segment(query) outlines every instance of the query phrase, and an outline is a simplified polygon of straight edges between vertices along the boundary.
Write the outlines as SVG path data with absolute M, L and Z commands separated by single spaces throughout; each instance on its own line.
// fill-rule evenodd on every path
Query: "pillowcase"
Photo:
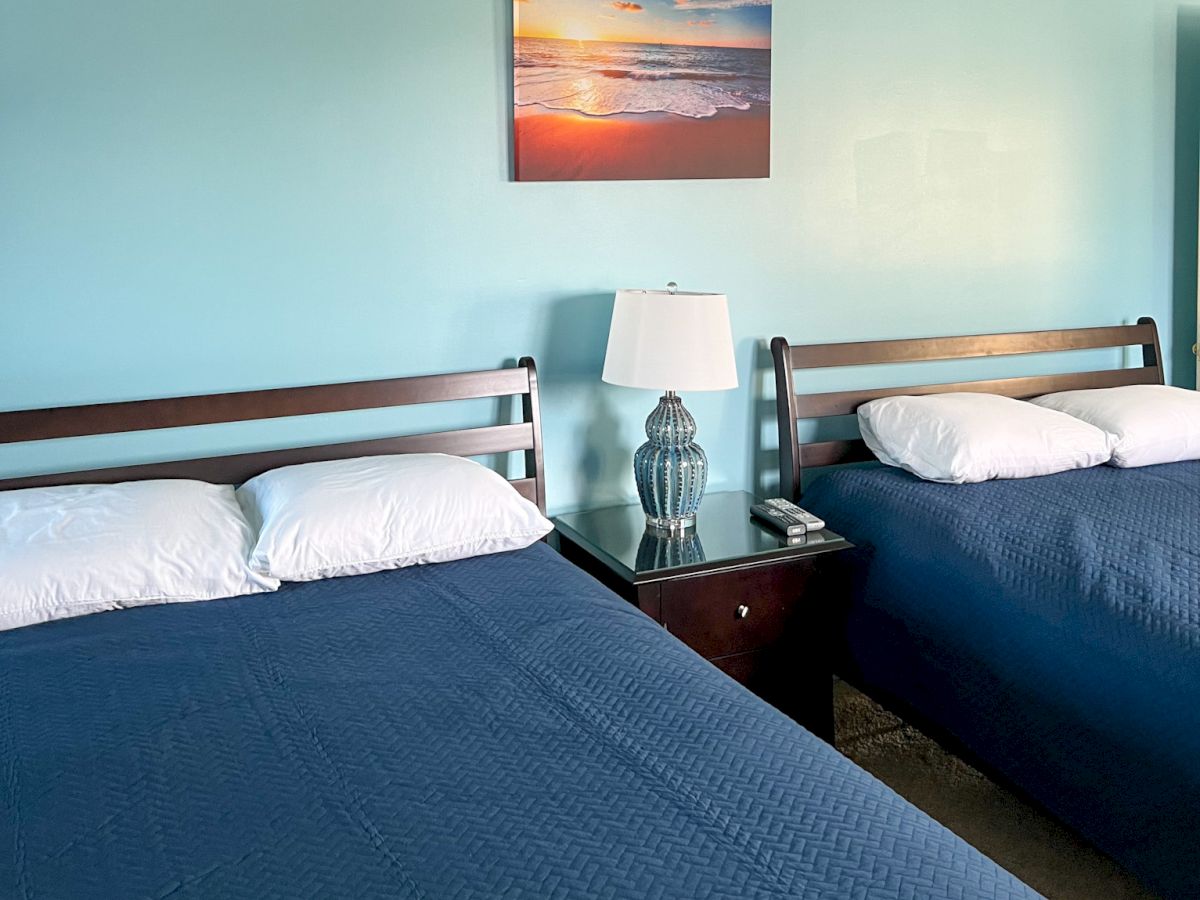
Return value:
M 1180 388 L 1160 385 L 1134 385 L 1111 388 L 1062 392 L 1041 397 L 1032 401 L 1035 405 L 1067 414 L 1097 427 L 1110 434 L 1114 444 L 1112 464 L 1124 469 L 1180 461 L 1200 459 L 1200 393 Z
M 1038 476 L 1104 464 L 1111 456 L 1110 439 L 1102 430 L 1066 415 L 1006 397 L 976 393 L 950 393 L 920 397 L 900 396 L 871 401 L 859 408 L 858 415 L 863 440 L 883 463 L 904 469 L 928 481 L 958 484 Z
M 460 559 L 528 547 L 551 531 L 554 526 L 500 475 L 471 460 L 440 454 L 414 454 L 322 462 L 281 468 L 256 477 L 241 487 L 237 493 L 249 515 L 262 523 L 259 538 L 251 557 L 252 568 L 285 581 L 307 581 Z
M 185 480 L 159 480 L 111 485 L 87 485 L 0 491 L 0 630 L 92 613 L 146 605 L 205 600 L 271 591 L 279 588 L 279 581 L 250 571 L 247 561 L 255 538 L 240 509 L 232 487 Z

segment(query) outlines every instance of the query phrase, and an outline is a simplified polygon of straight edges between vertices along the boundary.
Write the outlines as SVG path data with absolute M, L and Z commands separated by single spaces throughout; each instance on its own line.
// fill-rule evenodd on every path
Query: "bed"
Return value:
M 276 593 L 90 615 L 0 633 L 0 892 L 14 897 L 704 897 L 1005 898 L 1037 895 L 806 731 L 729 679 L 541 542 L 524 550 L 360 576 L 286 585 Z M 238 482 L 281 464 L 429 450 L 465 456 L 524 452 L 527 468 L 512 486 L 544 507 L 537 375 L 531 359 L 507 370 L 0 415 L 2 440 L 25 440 L 485 397 L 521 396 L 522 421 L 482 428 L 0 482 L 0 489 L 166 477 Z
M 1165 896 L 1200 896 L 1196 852 L 1200 839 L 1200 461 L 1133 469 L 1094 468 L 1035 478 L 968 485 L 929 484 L 899 469 L 842 465 L 871 458 L 859 440 L 801 443 L 797 420 L 851 414 L 865 401 L 887 396 L 978 390 L 1023 399 L 1055 391 L 1163 382 L 1154 321 L 1144 319 L 1135 326 L 805 347 L 775 340 L 783 487 L 855 543 L 851 594 L 845 609 L 841 674 L 1054 814 Z M 1105 371 L 813 394 L 796 392 L 794 372 L 843 366 L 1118 347 L 1139 346 L 1142 366 Z M 825 467 L 805 485 L 806 469 Z

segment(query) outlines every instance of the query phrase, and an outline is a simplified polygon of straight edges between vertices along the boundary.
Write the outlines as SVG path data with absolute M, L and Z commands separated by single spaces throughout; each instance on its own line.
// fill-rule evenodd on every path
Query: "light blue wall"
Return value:
M 680 285 L 730 294 L 743 390 L 688 397 L 713 464 L 713 487 L 749 487 L 771 450 L 759 451 L 757 340 L 780 332 L 802 341 L 1107 324 L 1151 313 L 1171 335 L 1175 4 L 1150 0 L 776 0 L 773 176 L 770 181 L 513 185 L 508 181 L 509 3 L 504 0 L 203 0 L 0 0 L 0 408 L 18 408 L 477 368 L 531 352 L 542 364 L 551 507 L 562 509 L 632 496 L 629 457 L 654 396 L 598 384 L 612 290 L 618 286 Z M 160 445 L 90 440 L 52 447 L 6 448 L 0 467 L 9 472 L 154 456 Z M 255 446 L 260 434 L 234 429 L 199 437 L 206 445 Z M 367 416 L 353 426 L 365 434 L 379 426 Z

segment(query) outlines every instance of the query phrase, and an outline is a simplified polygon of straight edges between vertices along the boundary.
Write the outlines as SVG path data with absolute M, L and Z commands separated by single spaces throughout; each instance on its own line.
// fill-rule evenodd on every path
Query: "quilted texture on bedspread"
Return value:
M 815 738 L 757 700 L 541 544 L 520 553 L 285 588 L 275 595 L 103 614 L 0 635 L 0 894 L 22 898 L 162 897 L 647 898 L 658 897 L 1001 898 L 1034 896 L 1032 892 Z
M 958 486 L 925 483 L 898 469 L 843 470 L 820 477 L 803 502 L 858 545 L 860 583 L 846 617 L 850 672 L 869 687 L 903 701 L 954 734 L 988 763 L 1166 895 L 1200 897 L 1196 849 L 1200 844 L 1200 461 L 1126 470 L 1102 467 L 1037 478 Z

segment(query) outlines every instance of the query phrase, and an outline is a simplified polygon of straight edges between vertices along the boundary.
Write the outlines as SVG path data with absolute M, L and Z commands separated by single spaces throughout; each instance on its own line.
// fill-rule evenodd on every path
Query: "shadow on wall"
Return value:
M 633 450 L 621 436 L 621 423 L 601 380 L 613 302 L 612 293 L 566 297 L 554 302 L 550 309 L 545 343 L 541 352 L 539 366 L 554 393 L 574 397 L 574 401 L 583 405 L 573 445 L 577 449 L 573 467 L 578 508 L 586 509 L 605 504 L 623 496 Z
M 750 477 L 751 491 L 759 497 L 781 497 L 779 467 L 778 428 L 776 413 L 776 397 L 774 383 L 774 366 L 768 340 L 755 340 L 752 354 L 753 366 L 751 374 L 750 391 L 751 397 L 749 431 L 751 438 L 751 470 Z
M 1200 8 L 1187 6 L 1179 8 L 1177 47 L 1175 166 L 1175 212 L 1174 235 L 1173 320 L 1174 346 L 1171 351 L 1173 380 L 1178 386 L 1195 387 L 1196 360 L 1190 347 L 1196 341 L 1197 291 L 1198 201 L 1200 197 Z

